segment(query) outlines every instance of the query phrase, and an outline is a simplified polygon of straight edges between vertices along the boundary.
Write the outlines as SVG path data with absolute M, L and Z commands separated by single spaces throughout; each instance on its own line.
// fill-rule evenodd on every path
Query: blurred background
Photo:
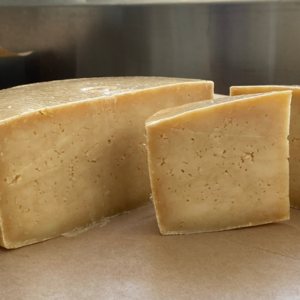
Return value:
M 2 1 L 0 3 L 0 46 L 14 53 L 33 51 L 31 54 L 23 56 L 0 56 L 0 88 L 34 82 L 83 77 L 106 76 L 164 76 L 209 79 L 215 81 L 215 92 L 227 94 L 231 85 L 254 84 L 300 84 L 300 1 L 294 1 L 166 1 L 118 0 L 30 1 Z

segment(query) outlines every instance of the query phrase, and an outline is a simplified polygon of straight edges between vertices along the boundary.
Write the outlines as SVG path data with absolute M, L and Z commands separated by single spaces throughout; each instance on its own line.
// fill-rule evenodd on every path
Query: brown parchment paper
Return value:
M 242 229 L 220 232 L 180 236 L 161 236 L 158 229 L 153 206 L 149 205 L 113 219 L 103 227 L 98 226 L 74 237 L 62 237 L 15 250 L 0 249 L 0 299 L 10 300 L 67 299 L 244 299 L 300 299 L 300 211 L 292 209 L 290 221 Z

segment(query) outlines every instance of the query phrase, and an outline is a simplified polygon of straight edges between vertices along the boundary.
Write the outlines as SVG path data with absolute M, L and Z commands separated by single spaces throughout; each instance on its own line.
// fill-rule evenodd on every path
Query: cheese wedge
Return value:
M 288 196 L 289 178 L 289 171 L 288 160 L 289 150 L 287 137 L 289 130 L 290 107 L 291 91 L 222 98 L 189 104 L 160 111 L 146 121 L 149 172 L 151 181 L 152 193 L 158 223 L 160 231 L 163 235 L 217 231 L 256 225 L 289 219 L 289 200 Z
M 295 208 L 300 209 L 300 86 L 234 86 L 230 88 L 230 95 L 232 96 L 248 94 L 263 93 L 267 92 L 278 91 L 291 90 L 292 92 L 291 112 L 290 129 L 289 141 L 290 153 L 289 163 L 290 175 L 290 188 L 289 186 L 290 205 Z
M 68 232 L 100 222 L 103 218 L 116 215 L 146 204 L 150 201 L 150 184 L 148 172 L 144 132 L 146 119 L 160 109 L 179 105 L 190 102 L 213 98 L 213 83 L 208 81 L 168 78 L 133 78 L 101 78 L 70 80 L 36 84 L 0 91 L 0 245 L 7 248 L 15 248 L 52 238 Z

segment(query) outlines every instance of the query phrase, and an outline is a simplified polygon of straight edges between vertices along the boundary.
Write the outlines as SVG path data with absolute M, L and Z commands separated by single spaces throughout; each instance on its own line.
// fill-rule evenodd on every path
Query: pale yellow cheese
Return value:
M 214 94 L 214 99 L 226 97 L 227 95 L 218 94 Z
M 267 92 L 278 91 L 291 90 L 292 92 L 291 112 L 290 129 L 289 141 L 290 151 L 289 165 L 290 171 L 290 186 L 289 190 L 290 202 L 291 207 L 300 209 L 300 146 L 300 86 L 234 86 L 230 88 L 230 95 L 232 96 L 248 94 L 263 93 Z
M 14 248 L 42 241 L 98 222 L 105 218 L 143 205 L 149 202 L 151 192 L 148 171 L 144 132 L 146 119 L 160 109 L 179 105 L 190 102 L 213 98 L 213 83 L 208 81 L 168 78 L 154 78 L 133 77 L 131 78 L 101 78 L 70 80 L 36 84 L 0 91 L 0 245 L 7 248 Z
M 291 91 L 244 96 L 229 97 L 189 104 L 160 111 L 146 121 L 148 156 L 148 161 L 152 192 L 160 232 L 165 235 L 217 231 L 261 224 L 289 219 L 289 200 L 288 196 L 289 174 L 288 157 L 289 153 L 287 136 L 289 129 Z

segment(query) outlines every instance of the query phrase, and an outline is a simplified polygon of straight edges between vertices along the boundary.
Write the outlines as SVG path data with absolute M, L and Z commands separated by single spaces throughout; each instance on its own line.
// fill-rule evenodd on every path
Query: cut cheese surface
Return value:
M 289 132 L 289 126 L 291 91 L 222 98 L 189 104 L 160 111 L 146 121 L 149 172 L 151 181 L 152 193 L 160 232 L 165 235 L 216 231 L 256 225 L 289 219 L 289 200 L 288 196 L 289 180 L 289 169 L 288 162 L 289 150 L 287 136 Z
M 230 95 L 232 96 L 248 94 L 263 93 L 267 92 L 278 91 L 291 90 L 292 92 L 291 112 L 289 141 L 290 153 L 289 164 L 290 162 L 290 187 L 289 189 L 290 203 L 292 207 L 300 209 L 300 153 L 299 149 L 300 141 L 300 86 L 234 86 L 230 88 Z
M 113 216 L 148 203 L 151 191 L 148 173 L 144 131 L 145 120 L 160 109 L 213 98 L 213 83 L 209 81 L 169 78 L 136 77 L 121 78 L 95 78 L 58 81 L 28 85 L 0 91 L 0 245 L 7 248 L 15 248 L 45 240 L 99 222 L 106 217 Z

